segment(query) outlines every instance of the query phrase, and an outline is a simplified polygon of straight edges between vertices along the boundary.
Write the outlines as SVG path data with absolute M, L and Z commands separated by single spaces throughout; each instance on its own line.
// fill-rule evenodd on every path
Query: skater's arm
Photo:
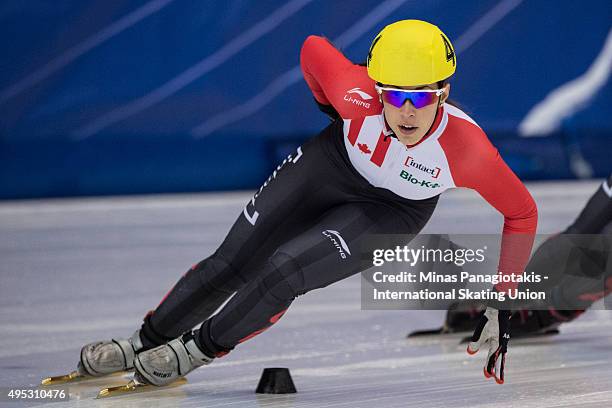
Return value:
M 504 217 L 499 268 L 504 274 L 523 273 L 530 255 L 537 226 L 537 207 L 530 193 L 523 184 L 503 160 L 498 151 L 490 142 L 482 130 L 475 130 L 469 139 L 470 148 L 465 157 L 464 164 L 459 171 L 455 173 L 457 185 L 471 188 L 475 190 L 491 205 L 501 213 Z M 501 292 L 516 286 L 511 283 L 500 283 L 495 288 Z
M 490 177 L 476 177 L 475 188 L 483 198 L 501 213 L 503 214 L 504 218 L 499 266 L 499 270 L 506 274 L 523 274 L 531 252 L 537 226 L 537 207 L 531 195 L 524 185 L 506 164 L 495 148 L 495 154 L 490 156 L 484 167 L 490 171 Z M 505 291 L 517 285 L 510 283 L 500 283 L 495 288 L 500 291 Z
M 382 106 L 376 96 L 374 82 L 368 77 L 366 67 L 355 64 L 347 58 L 325 38 L 312 35 L 305 40 L 301 50 L 300 61 L 304 77 L 313 95 L 321 110 L 338 113 L 340 117 L 348 119 L 356 117 L 381 113 Z
M 537 207 L 531 195 L 524 185 L 502 159 L 498 151 L 490 144 L 486 152 L 471 173 L 470 178 L 470 187 L 474 189 L 491 205 L 504 215 L 503 234 L 517 233 L 534 234 L 537 227 Z

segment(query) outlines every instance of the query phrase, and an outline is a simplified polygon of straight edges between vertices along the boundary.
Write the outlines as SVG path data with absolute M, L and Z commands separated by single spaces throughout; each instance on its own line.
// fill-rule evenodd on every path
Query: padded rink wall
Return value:
M 326 35 L 355 63 L 364 60 L 372 37 L 385 25 L 401 18 L 417 18 L 437 23 L 453 41 L 458 55 L 458 71 L 452 83 L 452 96 L 480 123 L 510 166 L 525 180 L 606 176 L 612 168 L 612 131 L 609 76 L 612 59 L 612 3 L 603 0 L 575 1 L 513 0 L 467 2 L 388 0 L 300 0 L 278 1 L 230 0 L 178 0 L 25 2 L 10 0 L 0 6 L 1 61 L 0 70 L 0 198 L 18 198 L 245 189 L 257 188 L 282 159 L 329 122 L 317 109 L 298 69 L 300 44 L 310 34 Z

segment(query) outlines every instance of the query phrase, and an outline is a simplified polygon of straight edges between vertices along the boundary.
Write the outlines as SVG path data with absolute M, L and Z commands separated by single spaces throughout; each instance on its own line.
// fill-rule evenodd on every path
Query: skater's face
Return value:
M 384 113 L 387 123 L 397 137 L 399 141 L 406 145 L 413 145 L 422 139 L 431 127 L 436 116 L 437 108 L 447 100 L 450 90 L 450 84 L 446 83 L 441 89 L 436 83 L 423 86 L 405 87 L 401 87 L 386 85 L 379 88 L 379 92 L 384 108 Z M 401 90 L 420 91 L 444 90 L 439 92 L 412 93 L 400 92 L 394 92 L 393 89 Z

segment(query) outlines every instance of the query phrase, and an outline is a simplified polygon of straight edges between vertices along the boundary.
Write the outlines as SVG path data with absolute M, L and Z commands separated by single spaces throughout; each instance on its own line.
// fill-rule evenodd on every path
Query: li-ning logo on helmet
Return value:
M 454 50 L 450 42 L 445 36 L 444 34 L 441 34 L 442 39 L 445 47 L 446 55 L 446 59 L 447 63 L 452 61 L 454 67 L 456 63 L 456 59 Z
M 333 244 L 337 249 L 341 258 L 346 260 L 347 254 L 352 255 L 344 239 L 340 236 L 339 232 L 332 230 L 326 230 L 321 233 L 327 237 L 331 240 Z

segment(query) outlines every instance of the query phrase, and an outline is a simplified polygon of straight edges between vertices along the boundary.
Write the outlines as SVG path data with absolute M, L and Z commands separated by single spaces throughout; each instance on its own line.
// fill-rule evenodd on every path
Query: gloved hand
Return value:
M 471 355 L 477 353 L 482 345 L 488 343 L 489 349 L 486 362 L 484 368 L 484 377 L 489 378 L 494 377 L 498 384 L 504 384 L 505 356 L 507 352 L 507 347 L 510 336 L 510 311 L 504 310 L 498 310 L 488 306 L 477 325 L 466 351 Z

